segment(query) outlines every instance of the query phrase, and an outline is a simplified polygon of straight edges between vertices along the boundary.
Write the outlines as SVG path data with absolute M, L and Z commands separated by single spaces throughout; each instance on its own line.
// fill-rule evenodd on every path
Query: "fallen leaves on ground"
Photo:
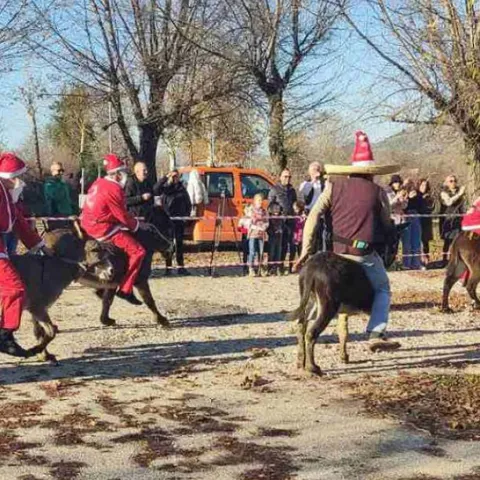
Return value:
M 480 375 L 468 374 L 422 374 L 403 374 L 391 379 L 380 379 L 367 376 L 358 381 L 351 383 L 355 393 L 363 399 L 366 411 L 371 414 L 397 418 L 415 427 L 429 432 L 434 435 L 457 439 L 480 440 L 480 418 L 478 414 L 480 410 Z

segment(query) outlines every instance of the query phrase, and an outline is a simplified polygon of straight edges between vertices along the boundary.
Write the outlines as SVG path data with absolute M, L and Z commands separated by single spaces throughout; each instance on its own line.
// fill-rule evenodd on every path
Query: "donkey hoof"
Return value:
M 317 376 L 322 376 L 323 374 L 323 373 L 320 368 L 316 365 L 308 365 L 305 367 L 305 371 L 309 374 Z
M 159 316 L 158 316 L 156 320 L 157 324 L 161 326 L 166 329 L 170 329 L 171 327 L 171 325 L 167 318 L 161 315 Z
M 345 364 L 348 364 L 349 362 L 349 355 L 347 354 L 345 355 L 341 355 L 340 357 L 340 361 Z
M 37 356 L 38 361 L 43 362 L 49 362 L 53 364 L 58 364 L 56 356 L 46 351 L 40 352 Z
M 441 313 L 446 314 L 452 314 L 455 312 L 449 307 L 441 307 L 440 310 Z
M 113 319 L 109 317 L 105 318 L 103 318 L 100 320 L 103 325 L 106 326 L 112 326 L 116 325 L 116 321 Z

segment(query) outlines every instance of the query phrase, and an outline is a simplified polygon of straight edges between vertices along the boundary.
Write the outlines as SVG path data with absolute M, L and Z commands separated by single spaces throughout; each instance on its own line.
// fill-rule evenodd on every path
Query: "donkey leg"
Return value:
M 160 313 L 153 298 L 148 281 L 149 280 L 143 280 L 136 284 L 135 286 L 139 292 L 140 296 L 146 305 L 153 314 L 156 322 L 165 328 L 169 328 L 171 326 L 167 318 Z
M 309 320 L 314 318 L 317 306 L 315 301 L 312 296 L 307 307 L 307 311 L 306 315 L 298 320 L 297 327 L 297 368 L 301 369 L 305 369 L 306 357 L 306 350 L 305 337 L 308 325 Z
M 472 308 L 476 310 L 480 309 L 480 301 L 478 297 L 476 292 L 478 284 L 480 281 L 480 275 L 475 275 L 475 274 L 471 277 L 470 277 L 467 283 L 466 288 L 469 295 L 472 300 Z
M 32 316 L 34 324 L 34 333 L 36 338 L 39 342 L 39 344 L 31 349 L 31 353 L 36 352 L 38 360 L 46 362 L 47 361 L 55 363 L 57 358 L 47 350 L 47 347 L 55 337 L 58 329 L 53 324 L 49 316 L 47 311 L 38 312 L 32 313 Z
M 321 375 L 322 372 L 319 366 L 315 364 L 314 353 L 314 348 L 319 335 L 322 333 L 336 314 L 338 306 L 333 305 L 326 299 L 322 302 L 317 296 L 317 318 L 308 328 L 305 336 L 306 344 L 306 355 L 305 370 L 314 374 Z
M 340 358 L 341 362 L 345 363 L 349 363 L 349 356 L 347 351 L 348 335 L 349 334 L 348 327 L 348 315 L 344 313 L 340 313 L 338 317 L 337 331 L 339 339 L 340 351 Z
M 444 313 L 452 313 L 452 310 L 449 305 L 449 295 L 451 290 L 459 278 L 465 270 L 466 267 L 464 267 L 463 271 L 457 272 L 460 270 L 460 266 L 447 271 L 447 274 L 444 281 L 441 311 Z
M 116 324 L 116 321 L 109 316 L 109 312 L 115 296 L 115 289 L 107 289 L 103 290 L 102 305 L 102 310 L 100 318 L 101 323 L 106 326 L 112 326 Z

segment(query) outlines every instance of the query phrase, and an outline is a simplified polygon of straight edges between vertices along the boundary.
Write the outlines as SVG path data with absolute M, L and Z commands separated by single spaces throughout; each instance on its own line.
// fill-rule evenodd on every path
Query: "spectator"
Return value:
M 192 205 L 187 191 L 181 181 L 178 170 L 173 170 L 166 176 L 160 179 L 154 187 L 154 194 L 161 196 L 162 205 L 168 215 L 172 217 L 187 217 L 191 215 Z M 189 273 L 184 267 L 184 240 L 185 220 L 174 220 L 176 255 L 176 259 L 179 275 L 189 275 Z M 169 267 L 171 267 L 171 259 L 168 258 L 166 274 L 169 275 Z
M 264 243 L 266 239 L 266 232 L 269 224 L 266 210 L 261 206 L 264 199 L 263 194 L 256 194 L 253 199 L 253 207 L 251 211 L 251 220 L 248 231 L 249 251 L 248 263 L 249 265 L 249 276 L 261 275 L 264 249 Z M 255 256 L 258 256 L 258 272 L 255 272 L 254 265 Z
M 135 163 L 133 170 L 133 175 L 128 178 L 125 189 L 127 208 L 131 213 L 137 217 L 147 217 L 148 213 L 154 206 L 153 191 L 153 187 L 148 178 L 148 170 L 146 164 L 140 161 Z
M 457 215 L 465 213 L 465 186 L 459 187 L 457 179 L 454 175 L 449 175 L 445 180 L 440 196 L 440 202 L 441 206 L 440 211 L 441 214 L 451 215 L 440 219 L 440 233 L 441 237 L 444 241 L 443 248 L 443 267 L 448 263 L 448 251 L 453 240 L 461 229 L 461 217 Z
M 427 266 L 430 260 L 430 243 L 433 239 L 433 224 L 432 217 L 420 217 L 422 236 L 422 246 L 423 262 L 424 266 Z M 422 201 L 422 210 L 420 213 L 423 215 L 432 215 L 435 208 L 435 201 L 431 191 L 431 187 L 429 181 L 423 177 L 419 182 L 418 187 L 418 193 Z
M 422 197 L 419 195 L 414 181 L 410 179 L 406 179 L 403 188 L 405 189 L 408 200 L 406 208 L 404 213 L 410 216 L 406 219 L 409 225 L 402 233 L 402 243 L 403 265 L 405 269 L 418 270 L 422 268 L 421 259 L 421 243 L 422 235 L 420 218 L 414 215 L 420 214 L 423 209 L 423 204 Z
M 282 218 L 276 218 L 283 215 L 282 206 L 276 202 L 270 202 L 268 209 L 269 219 L 269 223 L 267 231 L 268 239 L 268 264 L 267 274 L 274 274 L 281 275 L 282 273 L 281 264 L 283 264 L 282 260 L 281 260 L 283 248 L 282 244 L 284 236 L 285 223 L 286 221 Z
M 307 213 L 313 208 L 313 206 L 322 192 L 325 186 L 324 169 L 323 164 L 319 162 L 313 162 L 309 165 L 308 172 L 310 180 L 302 182 L 299 189 L 299 192 L 305 203 L 305 209 Z
M 247 261 L 248 261 L 249 249 L 248 232 L 250 227 L 252 210 L 252 205 L 245 205 L 243 212 L 243 216 L 239 219 L 238 226 L 238 230 L 241 234 L 242 259 L 243 267 L 243 273 L 245 276 L 248 272 Z
M 400 175 L 392 175 L 387 190 L 387 197 L 388 197 L 391 209 L 391 216 L 395 224 L 399 224 L 404 223 L 404 212 L 407 207 L 408 203 L 407 193 L 403 186 L 403 181 Z
M 62 164 L 58 162 L 53 162 L 50 168 L 51 176 L 46 179 L 44 186 L 44 192 L 46 208 L 46 214 L 51 217 L 59 216 L 64 217 L 75 215 L 76 209 L 72 201 L 72 194 L 70 190 L 70 186 L 63 179 L 64 169 Z M 49 230 L 64 228 L 69 228 L 71 225 L 69 221 L 49 221 L 47 224 Z
M 323 164 L 319 162 L 312 162 L 309 166 L 308 172 L 310 180 L 302 182 L 299 189 L 300 196 L 303 197 L 306 206 L 305 209 L 307 213 L 311 210 L 324 188 L 325 184 L 325 173 Z M 327 229 L 328 223 L 325 218 L 318 222 L 318 229 L 316 233 L 317 245 L 317 251 L 325 251 L 330 249 L 329 245 L 331 242 L 331 228 Z
M 70 188 L 71 200 L 74 210 L 74 214 L 79 214 L 79 206 L 80 184 L 80 180 L 81 172 L 77 172 L 77 174 L 71 173 L 67 176 L 66 182 Z
M 294 216 L 293 205 L 296 200 L 297 202 L 297 195 L 295 190 L 291 183 L 292 176 L 289 169 L 284 169 L 281 173 L 280 178 L 280 182 L 274 185 L 270 190 L 268 197 L 269 203 L 278 203 L 282 209 L 283 215 L 288 216 Z M 281 261 L 279 272 L 284 273 L 284 264 L 288 250 L 289 254 L 289 263 L 288 272 L 291 272 L 293 264 L 293 259 L 295 255 L 295 246 L 293 242 L 293 232 L 295 224 L 295 219 L 288 219 L 284 221 L 283 229 L 282 248 L 280 261 Z
M 294 212 L 296 217 L 295 219 L 294 236 L 295 254 L 296 258 L 300 256 L 302 248 L 302 244 L 303 232 L 306 219 L 307 216 L 305 210 L 305 203 L 301 201 L 296 201 L 293 206 Z

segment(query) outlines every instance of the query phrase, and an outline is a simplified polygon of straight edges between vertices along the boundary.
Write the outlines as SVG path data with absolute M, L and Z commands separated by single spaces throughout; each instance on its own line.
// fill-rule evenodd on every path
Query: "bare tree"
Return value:
M 206 3 L 202 0 L 86 0 L 75 2 L 65 2 L 57 0 L 57 9 L 50 9 L 48 13 L 42 12 L 46 36 L 30 39 L 30 44 L 41 58 L 63 73 L 88 86 L 104 93 L 113 106 L 116 122 L 132 156 L 146 162 L 152 175 L 155 176 L 155 162 L 158 143 L 165 129 L 173 125 L 186 125 L 193 107 L 217 97 L 228 94 L 235 88 L 231 79 L 225 79 L 225 71 L 218 66 L 219 62 L 205 62 L 205 52 L 201 52 L 186 38 L 194 38 L 202 33 L 202 26 L 209 22 Z M 133 131 L 127 120 L 129 112 L 134 116 L 137 131 Z M 58 16 L 58 10 L 62 6 L 62 14 Z
M 306 85 L 331 58 L 331 44 L 327 43 L 333 32 L 333 28 L 340 16 L 343 3 L 336 3 L 329 0 L 228 0 L 219 4 L 222 20 L 221 26 L 207 38 L 207 42 L 202 42 L 202 47 L 210 53 L 227 61 L 240 72 L 247 72 L 252 83 L 259 89 L 268 106 L 269 140 L 269 149 L 271 158 L 277 168 L 282 169 L 287 165 L 287 153 L 285 147 L 286 103 L 286 95 L 296 87 L 302 87 L 302 93 L 292 103 L 290 111 L 297 116 L 301 116 L 331 99 L 331 91 L 321 90 L 320 96 L 311 94 Z
M 375 35 L 371 35 L 360 26 L 360 21 L 351 13 L 345 12 L 346 19 L 356 32 L 390 67 L 383 75 L 394 84 L 394 105 L 391 117 L 393 121 L 416 124 L 453 125 L 462 135 L 467 149 L 471 175 L 470 194 L 477 194 L 480 190 L 480 63 L 480 19 L 475 0 L 410 0 L 402 2 L 394 0 L 368 0 L 368 15 L 375 24 L 370 26 Z M 402 101 L 399 108 L 399 95 Z
M 28 0 L 0 0 L 0 72 L 6 72 L 11 71 L 14 67 L 14 61 L 18 61 L 19 53 L 22 53 L 24 45 L 22 41 L 31 33 L 31 29 L 34 24 L 31 14 L 31 10 L 27 8 L 28 4 Z
M 43 89 L 39 83 L 31 78 L 29 78 L 24 86 L 19 88 L 20 98 L 25 107 L 28 116 L 32 124 L 32 136 L 34 144 L 35 163 L 38 173 L 39 178 L 43 179 L 43 169 L 40 151 L 40 144 L 38 122 L 38 103 L 43 91 Z

